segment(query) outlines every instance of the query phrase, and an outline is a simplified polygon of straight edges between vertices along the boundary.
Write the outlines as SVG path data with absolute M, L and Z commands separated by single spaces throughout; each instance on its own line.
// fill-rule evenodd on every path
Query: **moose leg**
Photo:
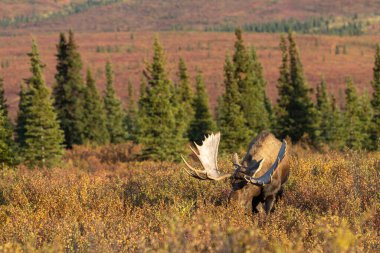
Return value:
M 273 205 L 275 201 L 275 195 L 271 195 L 267 197 L 266 196 L 265 203 L 265 208 L 266 214 L 269 214 L 271 211 L 273 207 Z
M 281 199 L 282 199 L 284 192 L 284 188 L 282 185 L 277 194 L 277 196 L 276 200 Z
M 262 211 L 262 209 L 263 209 L 261 204 L 262 202 L 261 198 L 257 197 L 254 197 L 252 200 L 252 212 L 254 213 L 258 213 Z

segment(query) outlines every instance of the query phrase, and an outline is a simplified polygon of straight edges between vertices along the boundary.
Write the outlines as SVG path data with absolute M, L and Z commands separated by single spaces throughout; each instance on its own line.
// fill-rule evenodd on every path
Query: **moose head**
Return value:
M 220 140 L 220 133 L 209 135 L 200 146 L 195 143 L 196 151 L 191 147 L 190 148 L 202 165 L 203 170 L 199 170 L 194 168 L 182 157 L 188 169 L 184 169 L 189 175 L 200 180 L 205 180 L 218 181 L 226 179 L 230 179 L 232 190 L 230 197 L 231 201 L 236 202 L 248 212 L 256 211 L 261 202 L 264 206 L 265 210 L 268 214 L 272 209 L 275 198 L 278 193 L 282 192 L 282 186 L 287 180 L 289 173 L 289 165 L 287 153 L 287 145 L 286 141 L 281 142 L 268 132 L 262 132 L 250 142 L 246 155 L 240 164 L 236 152 L 233 157 L 233 173 L 223 173 L 219 170 L 217 161 L 218 151 Z

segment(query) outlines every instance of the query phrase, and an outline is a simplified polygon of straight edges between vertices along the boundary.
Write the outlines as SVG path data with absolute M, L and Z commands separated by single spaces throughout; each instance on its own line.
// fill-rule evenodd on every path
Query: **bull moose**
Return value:
M 232 186 L 232 191 L 229 198 L 231 202 L 234 202 L 244 209 L 246 213 L 257 212 L 260 204 L 262 204 L 266 213 L 269 214 L 273 208 L 276 197 L 282 193 L 283 189 L 283 184 L 287 181 L 289 174 L 289 151 L 285 140 L 281 142 L 272 134 L 268 132 L 262 132 L 249 143 L 247 152 L 240 164 L 236 152 L 233 157 L 233 161 L 234 173 L 221 173 L 218 168 L 217 161 L 218 150 L 220 139 L 220 133 L 212 134 L 206 137 L 201 146 L 195 143 L 198 153 L 191 147 L 190 148 L 199 160 L 205 170 L 199 170 L 194 168 L 182 157 L 187 167 L 186 172 L 193 177 L 202 180 L 211 180 L 218 181 L 229 178 Z

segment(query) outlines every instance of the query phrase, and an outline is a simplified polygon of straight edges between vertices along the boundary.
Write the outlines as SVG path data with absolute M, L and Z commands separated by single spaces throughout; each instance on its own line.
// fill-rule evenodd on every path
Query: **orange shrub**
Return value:
M 291 163 L 291 175 L 283 197 L 277 202 L 275 211 L 269 217 L 264 214 L 246 215 L 228 203 L 229 182 L 205 182 L 192 179 L 181 170 L 182 164 L 143 162 L 125 162 L 114 157 L 109 150 L 126 150 L 121 147 L 85 148 L 76 148 L 66 155 L 66 166 L 49 170 L 28 170 L 22 167 L 0 171 L 0 251 L 9 252 L 19 251 L 86 252 L 134 251 L 187 252 L 344 252 L 376 252 L 380 250 L 380 180 L 379 153 L 332 153 L 324 154 L 298 150 Z M 231 169 L 230 162 L 222 158 L 220 166 L 224 172 Z

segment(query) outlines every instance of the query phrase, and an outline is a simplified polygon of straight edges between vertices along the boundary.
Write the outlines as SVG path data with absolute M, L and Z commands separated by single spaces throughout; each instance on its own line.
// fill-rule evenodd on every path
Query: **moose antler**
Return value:
M 184 159 L 182 155 L 181 156 L 189 170 L 185 169 L 186 172 L 193 177 L 203 180 L 214 180 L 218 181 L 227 178 L 231 177 L 231 174 L 224 174 L 219 171 L 217 164 L 217 160 L 218 150 L 220 139 L 220 131 L 214 135 L 213 133 L 206 137 L 201 146 L 194 143 L 199 153 L 199 155 L 191 146 L 190 148 L 195 155 L 196 155 L 203 166 L 204 170 L 198 170 L 194 168 Z

